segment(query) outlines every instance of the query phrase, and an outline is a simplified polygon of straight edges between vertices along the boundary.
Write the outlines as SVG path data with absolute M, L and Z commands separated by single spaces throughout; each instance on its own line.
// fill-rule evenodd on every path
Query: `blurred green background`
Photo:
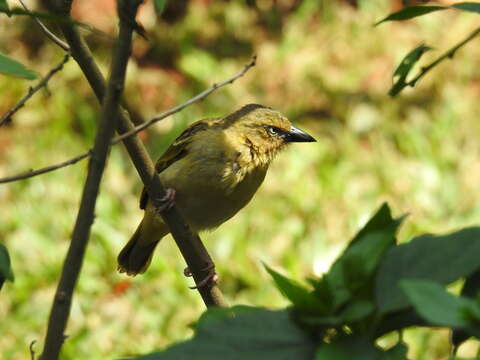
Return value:
M 478 40 L 460 51 L 452 62 L 443 63 L 416 86 L 393 100 L 387 96 L 392 73 L 404 54 L 423 41 L 437 49 L 424 55 L 427 62 L 468 34 L 478 24 L 478 17 L 448 10 L 405 23 L 372 24 L 393 10 L 395 1 L 265 0 L 227 1 L 172 1 L 161 19 L 156 17 L 150 0 L 138 17 L 149 33 L 149 40 L 136 37 L 125 96 L 136 113 L 147 119 L 237 72 L 256 53 L 259 63 L 240 80 L 153 127 L 141 135 L 155 159 L 189 123 L 204 117 L 225 115 L 248 103 L 260 103 L 278 109 L 320 141 L 313 144 L 296 144 L 278 157 L 254 200 L 234 218 L 215 231 L 201 235 L 217 264 L 221 287 L 229 303 L 279 308 L 286 304 L 263 269 L 261 262 L 283 269 L 297 279 L 322 275 L 348 240 L 384 200 L 390 203 L 397 215 L 410 214 L 400 234 L 400 241 L 422 232 L 445 232 L 480 223 L 478 112 L 480 84 Z M 62 359 L 108 359 L 149 352 L 192 335 L 190 326 L 205 308 L 197 293 L 187 288 L 193 282 L 183 276 L 184 263 L 170 237 L 161 242 L 149 272 L 133 279 L 116 273 L 116 256 L 143 216 L 137 205 L 141 183 L 121 144 L 112 150 L 98 199 L 96 217 L 81 277 L 74 298 Z M 0 294 L 0 350 L 2 359 L 26 359 L 30 342 L 37 339 L 36 349 L 41 350 L 50 306 L 75 218 L 86 173 L 86 161 L 39 177 L 0 186 L 0 239 L 10 250 L 17 281 L 5 285 Z M 75 62 L 71 60 L 61 72 L 15 116 L 10 126 L 0 128 L 0 177 L 60 162 L 91 147 L 100 114 L 98 104 Z M 64 55 L 25 17 L 2 18 L 0 25 L 0 50 L 45 75 Z M 104 31 L 104 35 L 83 30 L 103 70 L 107 69 L 115 25 L 114 2 L 107 0 L 76 5 L 74 15 Z M 447 331 L 415 329 L 407 331 L 411 359 L 444 359 L 448 357 Z M 0 114 L 12 107 L 33 83 L 0 75 Z M 465 343 L 458 354 L 470 357 L 477 349 L 473 342 Z

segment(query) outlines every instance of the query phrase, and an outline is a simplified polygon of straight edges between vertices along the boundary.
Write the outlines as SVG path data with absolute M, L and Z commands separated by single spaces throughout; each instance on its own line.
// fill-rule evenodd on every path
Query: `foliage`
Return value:
M 4 245 L 0 243 L 0 289 L 1 289 L 5 280 L 14 281 L 14 277 L 11 265 L 10 257 L 7 249 Z
M 393 101 L 385 97 L 392 64 L 422 39 L 437 39 L 437 48 L 445 48 L 464 35 L 465 28 L 475 26 L 476 17 L 449 10 L 411 24 L 397 23 L 372 29 L 370 25 L 388 11 L 387 1 L 365 1 L 355 10 L 338 1 L 305 1 L 297 9 L 275 9 L 266 5 L 255 8 L 240 2 L 210 2 L 208 12 L 203 1 L 191 1 L 187 11 L 179 14 L 174 22 L 167 6 L 169 28 L 162 19 L 146 25 L 150 42 L 136 42 L 125 96 L 133 110 L 147 116 L 154 115 L 231 74 L 245 64 L 253 51 L 259 55 L 258 66 L 241 81 L 142 134 L 153 157 L 158 155 L 188 123 L 206 116 L 221 116 L 248 102 L 258 102 L 280 109 L 322 139 L 315 147 L 290 149 L 277 158 L 260 192 L 243 212 L 214 232 L 203 235 L 216 261 L 221 283 L 230 303 L 244 303 L 279 308 L 287 303 L 267 282 L 267 275 L 260 270 L 259 259 L 271 264 L 279 264 L 294 276 L 318 274 L 334 259 L 341 239 L 348 239 L 370 210 L 384 199 L 412 213 L 399 238 L 408 239 L 413 233 L 442 232 L 468 224 L 478 224 L 480 214 L 478 188 L 479 123 L 474 115 L 478 109 L 477 47 L 470 47 L 456 56 L 454 65 L 435 73 L 416 90 Z M 120 145 L 112 150 L 86 260 L 73 305 L 72 320 L 63 355 L 65 359 L 102 359 L 141 353 L 187 338 L 191 330 L 186 326 L 197 318 L 203 307 L 195 293 L 187 288 L 183 273 L 184 265 L 169 238 L 161 243 L 148 274 L 133 279 L 115 274 L 115 257 L 140 218 L 137 201 L 141 186 Z M 19 183 L 0 186 L 0 234 L 9 248 L 15 267 L 16 283 L 1 294 L 0 317 L 8 320 L 0 324 L 2 355 L 8 359 L 24 359 L 31 339 L 41 339 L 58 273 L 72 227 L 86 164 L 81 164 Z M 9 175 L 70 158 L 90 148 L 99 108 L 74 61 L 42 91 L 0 133 L 0 174 Z M 3 18 L 2 51 L 43 74 L 60 58 L 59 51 L 46 40 L 29 17 Z M 411 359 L 429 360 L 448 357 L 447 332 L 410 329 L 404 332 Z M 29 82 L 3 76 L 0 80 L 2 110 L 6 110 L 28 91 Z M 105 53 L 112 46 L 111 36 L 88 34 L 96 58 L 107 64 Z M 96 12 L 83 21 L 96 23 L 103 15 Z M 472 343 L 468 343 L 461 350 L 472 355 Z M 381 341 L 390 345 L 395 335 Z M 430 50 L 421 60 L 436 54 Z M 357 306 L 368 312 L 369 304 Z
M 21 77 L 30 80 L 34 80 L 37 76 L 35 73 L 25 68 L 22 64 L 15 60 L 14 60 L 7 56 L 0 54 L 0 72 L 6 75 L 15 76 Z
M 396 245 L 396 233 L 402 219 L 392 219 L 389 208 L 385 203 L 349 244 L 327 273 L 318 279 L 309 279 L 310 288 L 303 286 L 267 267 L 279 290 L 287 297 L 291 304 L 286 310 L 270 311 L 259 308 L 234 307 L 229 309 L 213 309 L 206 312 L 195 327 L 195 334 L 192 339 L 174 346 L 164 351 L 136 358 L 140 360 L 186 359 L 193 358 L 201 360 L 215 357 L 225 359 L 353 359 L 407 359 L 407 344 L 400 342 L 389 348 L 378 347 L 377 339 L 389 332 L 400 331 L 411 326 L 444 327 L 461 330 L 470 336 L 480 337 L 480 302 L 477 297 L 480 287 L 476 288 L 473 296 L 455 296 L 447 291 L 444 286 L 469 275 L 480 268 L 480 228 L 464 229 L 446 236 L 422 235 L 406 244 Z M 394 316 L 400 310 L 407 321 L 397 322 Z
M 167 0 L 154 0 L 154 5 L 157 16 L 161 15 L 164 10 L 166 5 L 167 5 Z
M 418 81 L 430 70 L 444 60 L 453 57 L 458 50 L 476 37 L 480 32 L 480 28 L 478 28 L 467 37 L 430 64 L 421 68 L 420 72 L 412 79 L 407 82 L 407 77 L 413 68 L 425 52 L 433 48 L 423 45 L 418 46 L 408 53 L 403 59 L 393 74 L 393 84 L 388 94 L 393 97 L 395 96 L 408 86 L 414 87 Z M 472 2 L 464 2 L 454 4 L 450 6 L 410 6 L 393 13 L 374 24 L 378 25 L 388 21 L 401 21 L 410 19 L 442 10 L 453 9 L 469 12 L 480 13 L 480 3 Z

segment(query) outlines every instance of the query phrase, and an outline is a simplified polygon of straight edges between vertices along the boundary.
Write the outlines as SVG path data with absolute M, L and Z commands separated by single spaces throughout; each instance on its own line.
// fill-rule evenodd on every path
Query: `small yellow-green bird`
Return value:
M 289 120 L 280 113 L 268 107 L 255 104 L 250 104 L 224 117 L 200 120 L 194 123 L 185 130 L 166 151 L 157 162 L 156 167 L 163 185 L 168 189 L 167 193 L 177 206 L 186 221 L 194 231 L 198 231 L 217 227 L 232 217 L 249 202 L 263 181 L 270 163 L 278 152 L 292 142 L 315 142 L 314 138 L 291 124 Z M 144 188 L 140 201 L 140 208 L 146 210 L 143 219 L 135 232 L 118 256 L 118 270 L 132 276 L 145 272 L 150 263 L 155 247 L 162 238 L 170 232 L 148 197 Z

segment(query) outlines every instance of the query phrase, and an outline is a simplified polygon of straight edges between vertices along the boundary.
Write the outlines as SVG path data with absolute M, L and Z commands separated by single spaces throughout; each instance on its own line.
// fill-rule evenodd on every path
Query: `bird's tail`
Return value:
M 131 276 L 144 273 L 150 264 L 155 248 L 158 243 L 169 231 L 164 228 L 167 226 L 159 226 L 160 224 L 145 217 L 144 218 L 131 238 L 118 255 L 118 271 Z

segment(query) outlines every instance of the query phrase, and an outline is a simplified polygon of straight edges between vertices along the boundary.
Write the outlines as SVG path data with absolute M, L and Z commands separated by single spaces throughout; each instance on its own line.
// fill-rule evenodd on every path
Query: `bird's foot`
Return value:
M 164 212 L 163 211 L 171 209 L 174 206 L 175 202 L 176 190 L 172 188 L 166 188 L 165 191 L 165 195 L 159 200 L 157 210 L 160 213 Z
M 193 290 L 206 286 L 207 284 L 211 286 L 217 283 L 219 278 L 215 271 L 215 266 L 213 263 L 209 263 L 206 268 L 202 269 L 202 272 L 207 272 L 206 276 L 199 282 L 194 286 L 189 288 Z M 189 267 L 184 268 L 184 275 L 187 277 L 192 277 L 193 275 Z

